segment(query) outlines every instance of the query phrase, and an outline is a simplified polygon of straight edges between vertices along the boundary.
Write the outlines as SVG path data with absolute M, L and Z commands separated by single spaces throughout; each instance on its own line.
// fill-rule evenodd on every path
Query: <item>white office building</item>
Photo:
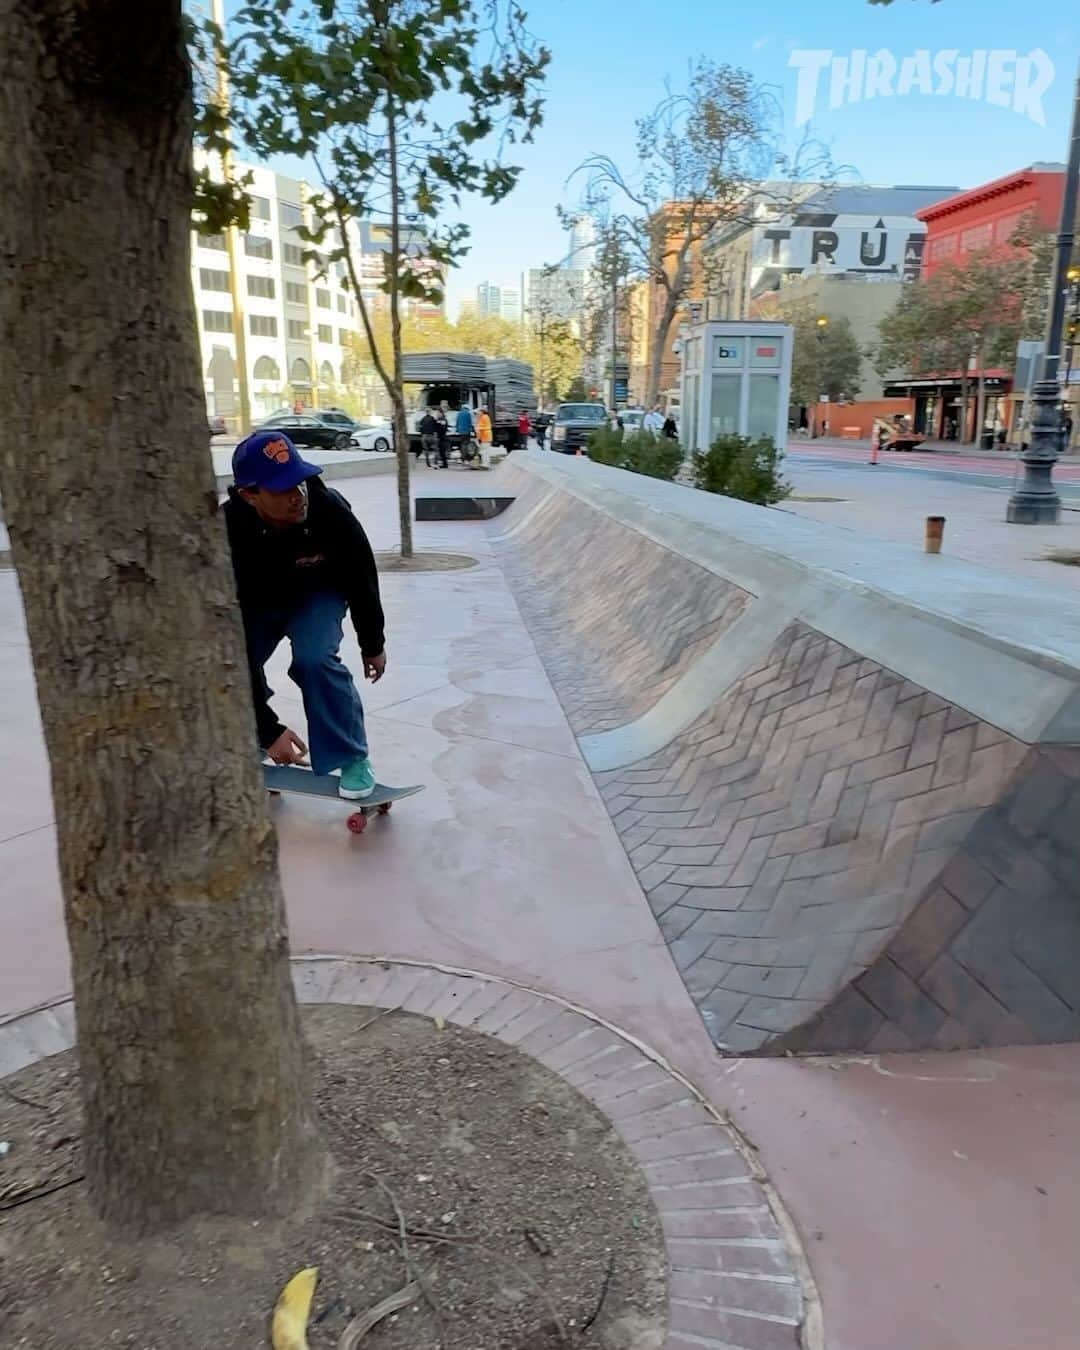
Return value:
M 335 403 L 340 393 L 347 349 L 359 336 L 356 304 L 343 283 L 345 264 L 338 261 L 324 277 L 302 256 L 309 247 L 296 232 L 304 222 L 306 185 L 261 166 L 238 164 L 237 176 L 250 173 L 251 218 L 248 230 L 239 237 L 236 295 L 245 343 L 252 423 L 285 405 L 303 404 L 308 409 Z M 192 235 L 192 272 L 208 412 L 225 417 L 231 430 L 238 428 L 239 408 L 229 255 L 224 236 Z
M 475 300 L 469 308 L 481 318 L 500 318 L 511 323 L 521 323 L 521 302 L 520 287 L 513 285 L 488 282 L 481 282 L 476 288 Z

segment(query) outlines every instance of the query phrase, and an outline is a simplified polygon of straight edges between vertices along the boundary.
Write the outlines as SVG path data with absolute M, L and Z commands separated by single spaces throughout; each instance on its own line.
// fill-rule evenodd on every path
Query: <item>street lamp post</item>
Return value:
M 827 316 L 819 315 L 815 320 L 818 349 L 818 355 L 819 377 L 823 366 L 822 357 L 823 339 L 829 322 Z M 815 413 L 813 433 L 815 437 L 824 433 L 818 430 L 818 418 Z M 826 418 L 822 416 L 821 423 L 827 426 Z M 823 381 L 819 378 L 819 389 Z M 819 405 L 821 400 L 819 395 Z
M 1052 481 L 1052 469 L 1060 454 L 1062 425 L 1060 406 L 1061 393 L 1058 376 L 1063 333 L 1067 278 L 1073 245 L 1080 166 L 1080 76 L 1078 72 L 1074 100 L 1070 146 L 1051 289 L 1051 302 L 1042 377 L 1032 390 L 1033 413 L 1029 443 L 1023 454 L 1024 478 L 1020 486 L 1010 497 L 1007 510 L 1007 522 L 1029 524 L 1053 524 L 1059 522 L 1061 503 Z

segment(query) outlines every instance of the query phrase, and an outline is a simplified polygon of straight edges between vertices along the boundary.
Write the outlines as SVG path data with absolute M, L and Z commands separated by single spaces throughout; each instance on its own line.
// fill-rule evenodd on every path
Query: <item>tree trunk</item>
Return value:
M 92 1197 L 105 1221 L 126 1232 L 152 1230 L 198 1214 L 283 1212 L 321 1175 L 323 1155 L 307 1093 L 275 843 L 260 774 L 242 635 L 210 461 L 189 268 L 192 114 L 180 0 L 0 0 L 0 149 L 6 180 L 0 199 L 0 343 L 7 363 L 1 389 L 0 483 L 22 594 L 50 763 L 66 921 L 72 959 L 85 1119 L 84 1160 Z
M 412 519 L 411 514 L 410 444 L 402 386 L 396 379 L 391 394 L 396 459 L 400 536 L 400 551 L 403 558 L 413 557 Z M 400 353 L 395 356 L 395 366 L 400 367 Z
M 400 196 L 397 133 L 397 111 L 393 97 L 388 92 L 385 107 L 388 142 L 387 155 L 390 183 L 391 219 L 391 270 L 389 286 L 393 374 L 390 392 L 394 417 L 401 557 L 410 559 L 413 555 L 409 444 L 406 421 L 402 377 L 402 342 L 399 280 L 401 273 Z
M 969 397 L 970 380 L 966 372 L 962 375 L 961 382 L 960 415 L 960 423 L 958 431 L 958 442 L 967 443 L 969 439 L 968 425 Z

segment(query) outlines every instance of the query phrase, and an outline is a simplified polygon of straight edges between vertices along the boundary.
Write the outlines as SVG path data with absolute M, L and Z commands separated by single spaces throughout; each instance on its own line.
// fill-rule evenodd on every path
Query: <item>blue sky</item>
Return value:
M 554 209 L 556 201 L 572 203 L 576 189 L 564 180 L 590 151 L 631 160 L 634 119 L 662 97 L 666 77 L 677 85 L 699 55 L 745 67 L 777 92 L 790 126 L 795 113 L 797 71 L 788 65 L 792 49 L 891 51 L 899 59 L 917 50 L 1015 49 L 1021 55 L 1042 47 L 1056 68 L 1044 101 L 1046 125 L 1041 127 L 1010 109 L 963 99 L 912 94 L 828 109 L 827 81 L 810 129 L 829 146 L 834 163 L 850 165 L 864 181 L 974 185 L 1035 161 L 1065 159 L 1072 91 L 1080 48 L 1080 19 L 1069 4 L 1019 6 L 1015 0 L 900 0 L 888 7 L 868 5 L 864 0 L 833 0 L 827 5 L 790 0 L 734 5 L 702 0 L 660 4 L 644 0 L 525 0 L 534 33 L 552 49 L 544 126 L 519 158 L 525 170 L 513 195 L 497 207 L 474 206 L 464 215 L 474 230 L 471 254 L 450 284 L 451 303 L 485 280 L 512 281 L 523 268 L 558 259 L 562 237 Z
M 574 205 L 577 189 L 565 182 L 585 156 L 598 151 L 630 164 L 634 141 L 634 120 L 663 96 L 665 80 L 680 86 L 692 61 L 701 56 L 745 67 L 777 94 L 794 144 L 797 71 L 789 65 L 793 51 L 831 51 L 836 57 L 885 49 L 899 61 L 922 48 L 934 56 L 941 51 L 1010 50 L 1024 56 L 1040 48 L 1053 66 L 1052 80 L 1041 101 L 1046 125 L 987 101 L 912 93 L 830 108 L 826 73 L 809 130 L 828 146 L 834 163 L 850 166 L 857 179 L 869 182 L 975 185 L 1036 161 L 1065 159 L 1071 103 L 1080 47 L 1080 17 L 1074 4 L 1022 5 L 1013 0 L 898 0 L 887 8 L 856 0 L 831 0 L 828 5 L 789 0 L 733 5 L 717 0 L 685 0 L 660 5 L 653 0 L 524 0 L 532 30 L 553 52 L 546 87 L 545 122 L 532 146 L 514 148 L 524 169 L 514 194 L 496 207 L 470 202 L 461 212 L 473 234 L 471 252 L 449 283 L 451 309 L 481 281 L 516 282 L 522 269 L 558 260 L 564 247 L 555 204 Z

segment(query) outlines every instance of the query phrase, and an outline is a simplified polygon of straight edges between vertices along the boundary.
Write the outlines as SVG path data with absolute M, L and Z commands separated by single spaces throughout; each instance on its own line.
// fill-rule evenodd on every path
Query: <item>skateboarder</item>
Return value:
M 338 655 L 347 610 L 360 643 L 365 676 L 376 683 L 385 671 L 384 623 L 375 560 L 365 533 L 343 496 L 323 484 L 320 467 L 302 460 L 291 440 L 280 431 L 254 432 L 236 447 L 232 463 L 234 481 L 224 511 L 245 632 L 260 746 L 275 764 L 299 763 L 308 747 L 275 716 L 263 667 L 286 636 L 293 647 L 289 675 L 301 689 L 311 743 L 312 770 L 319 775 L 341 769 L 340 796 L 351 800 L 371 796 L 376 780 L 370 764 L 362 704 L 352 676 Z

